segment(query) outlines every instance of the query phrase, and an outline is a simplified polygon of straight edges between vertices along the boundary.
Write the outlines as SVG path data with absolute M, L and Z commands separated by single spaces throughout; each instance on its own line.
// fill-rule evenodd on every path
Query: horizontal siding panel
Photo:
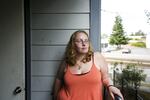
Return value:
M 32 29 L 89 29 L 89 14 L 33 14 L 32 17 Z
M 33 30 L 32 33 L 32 44 L 41 44 L 52 45 L 50 44 L 55 45 L 53 44 L 57 45 L 58 43 L 58 45 L 63 44 L 64 45 L 68 43 L 66 42 L 68 42 L 71 35 L 75 30 Z
M 32 92 L 31 95 L 31 100 L 53 100 L 50 94 L 50 92 Z
M 32 69 L 31 69 L 32 71 L 32 75 L 47 75 L 52 76 L 56 75 L 58 67 L 59 67 L 61 61 L 32 61 Z
M 32 33 L 32 44 L 35 45 L 39 45 L 37 44 L 43 45 L 41 44 L 46 45 L 66 45 L 68 43 L 69 39 L 73 32 L 77 31 L 75 30 L 33 30 Z M 89 30 L 85 30 L 85 31 L 89 33 Z
M 89 12 L 89 0 L 32 0 L 31 6 L 32 8 L 32 12 L 35 13 L 42 13 L 40 12 L 45 13 L 74 13 L 72 12 L 76 13 L 83 12 L 81 13 L 88 12 Z
M 66 46 L 32 46 L 32 56 L 31 54 L 32 60 L 62 60 L 63 58 Z
M 31 86 L 31 88 L 32 86 L 31 91 L 37 92 L 35 91 L 42 91 L 40 92 L 48 91 L 52 91 L 52 89 L 54 81 L 55 78 L 53 77 L 32 77 Z

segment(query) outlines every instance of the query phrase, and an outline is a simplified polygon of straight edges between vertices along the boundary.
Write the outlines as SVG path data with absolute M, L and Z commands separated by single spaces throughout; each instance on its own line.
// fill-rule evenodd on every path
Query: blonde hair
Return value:
M 70 39 L 66 48 L 66 53 L 65 54 L 66 56 L 65 57 L 66 63 L 70 65 L 70 66 L 74 66 L 76 63 L 76 59 L 77 53 L 75 47 L 74 41 L 76 36 L 77 36 L 78 33 L 84 33 L 84 34 L 88 36 L 86 37 L 89 37 L 87 33 L 86 32 L 82 30 L 77 30 L 79 31 L 75 31 L 71 36 Z M 89 43 L 89 49 L 85 57 L 86 58 L 83 58 L 82 62 L 85 63 L 91 61 L 91 60 L 93 53 L 92 47 L 90 41 Z

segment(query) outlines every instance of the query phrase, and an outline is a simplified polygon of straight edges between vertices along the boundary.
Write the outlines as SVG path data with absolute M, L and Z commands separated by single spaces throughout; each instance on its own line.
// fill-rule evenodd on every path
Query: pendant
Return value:
M 79 71 L 81 68 L 81 66 L 79 66 L 78 69 Z
M 81 65 L 77 63 L 77 69 L 80 70 L 81 70 L 82 66 Z

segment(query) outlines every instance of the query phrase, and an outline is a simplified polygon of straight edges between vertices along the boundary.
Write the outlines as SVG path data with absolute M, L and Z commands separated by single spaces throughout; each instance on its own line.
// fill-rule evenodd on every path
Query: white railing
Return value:
M 105 57 L 107 62 L 112 62 L 127 63 L 132 63 L 140 65 L 145 65 L 150 67 L 150 55 L 144 55 L 130 54 L 119 54 L 115 53 L 117 54 L 113 53 L 102 53 L 104 57 Z

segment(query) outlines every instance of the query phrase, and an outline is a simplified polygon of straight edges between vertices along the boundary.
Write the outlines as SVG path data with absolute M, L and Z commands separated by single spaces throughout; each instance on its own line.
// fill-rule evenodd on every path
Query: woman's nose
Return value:
M 82 42 L 82 46 L 85 46 L 85 42 Z

